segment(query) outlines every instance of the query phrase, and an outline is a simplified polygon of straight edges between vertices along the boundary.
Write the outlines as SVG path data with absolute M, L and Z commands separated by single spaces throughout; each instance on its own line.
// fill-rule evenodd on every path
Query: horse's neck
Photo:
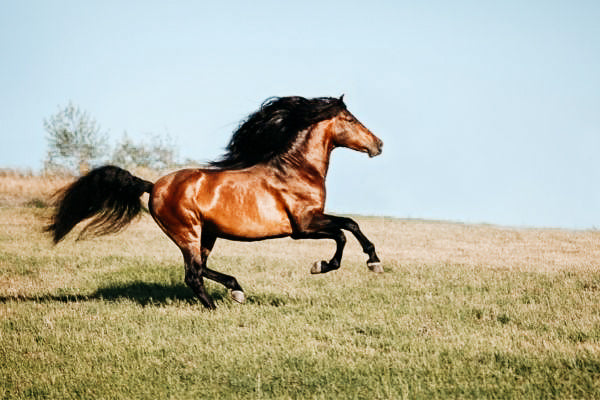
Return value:
M 315 125 L 313 128 L 306 132 L 305 140 L 303 141 L 301 151 L 303 162 L 302 168 L 324 180 L 327 174 L 329 165 L 331 152 L 334 147 L 329 134 L 330 126 L 325 121 Z

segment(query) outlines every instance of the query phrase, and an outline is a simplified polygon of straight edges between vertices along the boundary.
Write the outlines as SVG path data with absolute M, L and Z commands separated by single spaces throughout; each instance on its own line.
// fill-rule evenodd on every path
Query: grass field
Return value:
M 51 187 L 36 191 L 25 187 L 22 192 L 0 193 L 0 315 L 0 398 L 98 399 L 279 398 L 383 399 L 426 398 L 600 398 L 600 232 L 522 229 L 383 218 L 356 218 L 367 235 L 373 240 L 384 263 L 384 275 L 370 273 L 357 243 L 350 237 L 341 270 L 313 277 L 309 272 L 311 262 L 332 256 L 334 242 L 277 240 L 254 243 L 218 241 L 209 262 L 214 269 L 235 275 L 247 293 L 246 305 L 234 304 L 223 287 L 208 283 L 218 308 L 213 312 L 205 311 L 184 284 L 181 254 L 146 214 L 121 234 L 77 242 L 72 237 L 54 248 L 40 230 L 47 211 L 41 198 Z

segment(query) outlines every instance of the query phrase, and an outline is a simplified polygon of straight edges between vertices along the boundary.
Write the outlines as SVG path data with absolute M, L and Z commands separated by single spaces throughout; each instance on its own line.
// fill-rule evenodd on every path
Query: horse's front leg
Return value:
M 211 252 L 216 240 L 216 236 L 210 233 L 204 232 L 201 237 L 201 248 L 200 259 L 195 260 L 198 265 L 200 265 L 201 274 L 202 276 L 219 283 L 231 290 L 230 294 L 232 299 L 239 303 L 245 303 L 245 294 L 235 277 L 218 272 L 208 268 L 207 265 L 207 260 L 210 253 Z
M 308 232 L 298 232 L 291 236 L 295 239 L 333 239 L 336 243 L 336 252 L 329 262 L 324 260 L 315 262 L 311 269 L 311 273 L 314 274 L 325 273 L 339 268 L 340 266 L 344 248 L 346 243 L 346 238 L 343 232 L 339 229 L 334 229 L 330 231 Z
M 350 231 L 356 237 L 362 248 L 364 253 L 368 255 L 367 265 L 370 270 L 377 273 L 383 273 L 384 271 L 379 258 L 376 253 L 374 244 L 363 234 L 357 222 L 350 218 L 333 216 L 324 214 L 325 217 L 329 218 L 342 229 Z
M 353 234 L 359 242 L 363 250 L 369 257 L 367 265 L 372 272 L 383 273 L 380 260 L 377 255 L 374 246 L 362 232 L 358 224 L 350 218 L 340 217 L 324 214 L 318 214 L 311 217 L 309 221 L 301 225 L 300 232 L 292 236 L 296 238 L 330 238 L 336 240 L 337 246 L 336 254 L 329 263 L 323 261 L 314 265 L 311 271 L 313 273 L 327 272 L 340 267 L 342 254 L 345 243 L 345 238 L 341 229 L 347 230 L 353 233 Z M 322 268 L 319 272 L 319 266 Z

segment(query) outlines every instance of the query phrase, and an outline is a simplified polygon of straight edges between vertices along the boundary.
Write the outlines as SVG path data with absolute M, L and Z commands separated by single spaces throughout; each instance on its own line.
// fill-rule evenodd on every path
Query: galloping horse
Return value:
M 353 219 L 324 214 L 325 194 L 325 180 L 332 150 L 336 147 L 345 147 L 375 156 L 381 154 L 383 143 L 355 118 L 347 109 L 342 97 L 338 99 L 329 97 L 309 99 L 298 97 L 271 98 L 245 120 L 234 134 L 222 159 L 211 163 L 205 168 L 183 169 L 160 178 L 153 184 L 115 166 L 105 166 L 94 169 L 59 192 L 54 213 L 46 230 L 52 234 L 54 243 L 58 243 L 77 224 L 87 218 L 94 217 L 82 231 L 80 237 L 90 234 L 99 235 L 115 232 L 125 227 L 142 210 L 140 196 L 149 192 L 149 211 L 156 222 L 181 250 L 185 265 L 185 281 L 206 308 L 213 309 L 215 304 L 205 291 L 203 277 L 218 282 L 230 289 L 232 299 L 243 304 L 245 300 L 244 292 L 235 278 L 207 268 L 207 259 L 217 238 L 244 241 L 251 241 L 290 236 L 294 239 L 334 239 L 337 249 L 331 260 L 313 263 L 311 274 L 325 273 L 339 268 L 346 239 L 342 229 L 352 232 L 368 256 L 367 266 L 374 272 L 384 272 L 374 248 Z

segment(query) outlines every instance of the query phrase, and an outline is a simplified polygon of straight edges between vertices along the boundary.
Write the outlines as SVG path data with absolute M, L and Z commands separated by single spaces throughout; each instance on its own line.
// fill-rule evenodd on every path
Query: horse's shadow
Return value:
M 0 296 L 0 303 L 5 303 L 9 301 L 31 301 L 44 303 L 47 302 L 62 302 L 66 303 L 97 300 L 101 300 L 111 302 L 117 302 L 127 300 L 143 305 L 161 305 L 170 304 L 176 302 L 184 302 L 195 305 L 198 301 L 193 292 L 183 283 L 175 284 L 151 283 L 135 281 L 137 282 L 120 283 L 99 288 L 95 291 L 89 294 L 61 293 L 50 293 L 25 296 L 21 295 L 7 296 Z M 226 292 L 221 290 L 208 291 L 210 296 L 215 300 L 221 300 L 226 297 Z
M 22 295 L 0 296 L 0 303 L 6 303 L 10 301 L 25 302 L 31 301 L 40 303 L 59 302 L 68 303 L 98 300 L 110 302 L 132 301 L 143 306 L 152 305 L 166 305 L 181 302 L 191 304 L 199 304 L 198 299 L 190 289 L 183 283 L 166 284 L 160 283 L 137 282 L 120 283 L 109 286 L 102 287 L 89 294 L 63 293 L 48 293 L 36 295 Z M 251 304 L 273 306 L 277 307 L 285 305 L 289 299 L 285 296 L 277 295 L 270 293 L 258 293 L 248 298 L 247 302 Z M 219 288 L 207 288 L 208 295 L 215 301 L 220 301 L 229 298 L 227 290 Z

